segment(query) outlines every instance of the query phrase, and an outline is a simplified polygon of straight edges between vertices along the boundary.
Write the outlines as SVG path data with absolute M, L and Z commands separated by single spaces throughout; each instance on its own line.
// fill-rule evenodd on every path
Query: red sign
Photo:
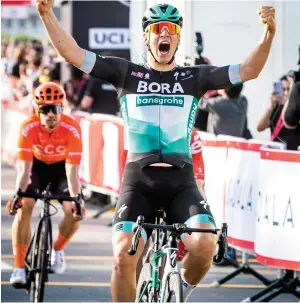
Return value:
M 32 2 L 31 0 L 1 0 L 1 6 L 31 6 Z

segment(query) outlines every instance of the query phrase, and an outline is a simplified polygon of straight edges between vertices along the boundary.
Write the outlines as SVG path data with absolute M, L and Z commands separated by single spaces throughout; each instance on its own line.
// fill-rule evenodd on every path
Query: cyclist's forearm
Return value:
M 76 195 L 80 193 L 80 182 L 78 174 L 79 167 L 80 166 L 67 164 L 66 167 L 67 176 L 68 186 L 69 191 L 71 196 L 75 197 Z
M 85 50 L 79 47 L 77 43 L 74 39 L 60 24 L 57 19 L 53 11 L 51 13 L 40 16 L 41 19 L 47 31 L 52 44 L 55 48 L 61 57 L 62 57 L 68 62 L 78 67 L 79 67 L 83 64 L 85 56 Z
M 269 32 L 264 32 L 264 33 L 259 43 L 259 44 L 251 53 L 241 65 L 240 68 L 240 73 L 242 81 L 245 82 L 245 81 L 257 78 L 260 73 L 262 70 L 266 62 L 269 55 L 272 43 L 274 36 L 275 35 Z
M 16 182 L 16 188 L 15 188 L 17 192 L 20 188 L 22 192 L 26 191 L 27 188 L 29 183 L 30 175 L 25 172 L 20 172 L 22 173 L 18 174 Z
M 32 162 L 31 161 L 27 161 L 19 160 L 17 164 L 18 168 L 18 172 L 16 180 L 16 191 L 20 189 L 24 192 L 27 188 L 29 183 L 32 166 Z

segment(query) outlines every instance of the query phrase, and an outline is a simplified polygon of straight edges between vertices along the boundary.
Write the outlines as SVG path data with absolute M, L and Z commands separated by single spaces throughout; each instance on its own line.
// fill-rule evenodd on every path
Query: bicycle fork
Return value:
M 164 302 L 165 298 L 166 298 L 167 284 L 170 273 L 174 272 L 178 272 L 179 270 L 177 262 L 177 253 L 178 249 L 177 244 L 176 237 L 177 236 L 172 234 L 169 239 L 168 244 L 168 246 L 163 250 L 166 251 L 167 257 L 166 263 L 162 280 L 162 284 L 160 290 L 160 302 Z

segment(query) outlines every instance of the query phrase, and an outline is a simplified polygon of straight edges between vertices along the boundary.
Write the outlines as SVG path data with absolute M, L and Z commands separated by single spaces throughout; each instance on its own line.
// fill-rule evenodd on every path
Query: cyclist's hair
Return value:
M 287 75 L 283 75 L 280 79 L 280 81 L 284 81 L 284 80 L 288 81 Z

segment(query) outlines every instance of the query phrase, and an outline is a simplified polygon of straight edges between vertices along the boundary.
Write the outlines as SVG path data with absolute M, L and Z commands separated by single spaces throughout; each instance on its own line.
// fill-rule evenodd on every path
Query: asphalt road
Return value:
M 91 217 L 96 213 L 97 209 L 93 206 L 87 205 L 88 209 L 87 218 L 83 221 L 79 230 L 67 247 L 65 251 L 67 264 L 67 271 L 62 275 L 50 275 L 49 282 L 46 287 L 45 296 L 45 302 L 111 302 L 110 287 L 110 279 L 113 262 L 112 256 L 111 233 L 111 228 L 107 226 L 112 217 L 112 212 L 102 215 L 98 220 Z M 264 285 L 258 280 L 252 276 L 243 274 L 242 273 L 219 288 L 210 288 L 211 283 L 218 280 L 234 270 L 232 266 L 222 267 L 213 266 L 208 274 L 198 286 L 190 297 L 188 302 L 239 302 L 246 298 L 255 294 L 263 289 Z M 1 190 L 2 195 L 1 214 L 1 302 L 28 302 L 29 298 L 23 290 L 15 290 L 9 283 L 9 279 L 13 266 L 13 259 L 10 235 L 12 221 L 12 217 L 8 216 L 5 211 L 5 200 L 12 197 L 14 193 L 15 172 L 10 168 L 2 164 L 1 180 L 2 185 Z M 271 280 L 275 279 L 277 275 L 277 270 L 265 267 L 256 263 L 255 260 L 251 260 L 250 266 Z M 300 301 L 291 295 L 285 294 L 274 299 L 274 301 L 283 302 L 293 302 Z M 62 216 L 62 210 L 60 209 L 59 213 L 53 217 L 53 234 L 56 238 L 57 232 L 57 225 Z M 33 221 L 36 221 L 38 214 L 37 206 L 34 212 Z

